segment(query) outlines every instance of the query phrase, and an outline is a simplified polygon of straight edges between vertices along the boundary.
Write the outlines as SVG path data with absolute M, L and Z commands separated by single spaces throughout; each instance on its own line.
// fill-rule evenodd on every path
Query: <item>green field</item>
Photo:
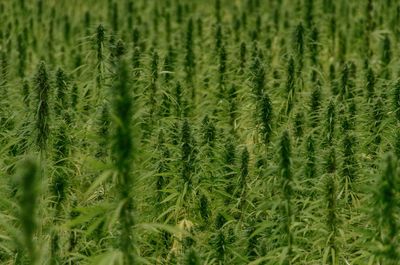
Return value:
M 400 137 L 400 2 L 391 0 L 12 0 L 0 0 L 0 265 L 35 265 L 134 265 L 138 264 L 171 265 L 241 265 L 296 265 L 400 265 Z

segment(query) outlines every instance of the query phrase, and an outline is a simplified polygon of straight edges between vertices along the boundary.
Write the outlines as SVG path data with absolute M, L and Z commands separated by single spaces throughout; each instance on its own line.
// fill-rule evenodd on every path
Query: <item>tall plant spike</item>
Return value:
M 399 257 L 398 251 L 399 245 L 398 235 L 399 225 L 395 216 L 398 209 L 396 205 L 397 197 L 396 188 L 398 184 L 396 181 L 396 177 L 398 172 L 397 158 L 390 154 L 388 154 L 385 159 L 384 167 L 380 177 L 377 182 L 378 188 L 374 194 L 374 206 L 372 214 L 375 222 L 376 233 L 374 238 L 376 242 L 380 247 L 376 248 L 375 254 L 381 264 L 397 264 Z
M 123 254 L 123 265 L 135 264 L 135 245 L 134 247 L 135 238 L 133 233 L 134 221 L 134 203 L 132 195 L 132 191 L 134 187 L 134 176 L 132 173 L 132 163 L 134 160 L 135 150 L 135 146 L 133 141 L 132 116 L 134 109 L 130 80 L 127 63 L 122 59 L 118 64 L 115 78 L 114 89 L 115 93 L 112 103 L 113 112 L 115 116 L 114 127 L 115 133 L 113 137 L 113 143 L 112 150 L 114 163 L 118 174 L 117 185 L 120 201 L 122 204 L 119 217 L 120 223 L 119 248 Z
M 18 185 L 20 186 L 19 203 L 20 210 L 19 217 L 22 233 L 22 242 L 27 254 L 29 264 L 35 265 L 39 264 L 38 247 L 36 240 L 34 238 L 39 226 L 37 216 L 39 196 L 39 180 L 38 176 L 39 171 L 38 167 L 34 161 L 30 159 L 25 159 L 19 166 L 16 176 Z
M 49 107 L 49 100 L 50 86 L 46 66 L 46 65 L 42 60 L 38 66 L 36 76 L 35 74 L 34 84 L 37 96 L 37 101 L 36 124 L 36 143 L 41 153 L 44 153 L 47 147 L 48 138 L 50 129 L 49 128 L 50 117 L 49 116 L 50 112 Z
M 285 252 L 284 261 L 285 264 L 290 264 L 293 257 L 293 244 L 294 234 L 292 230 L 293 216 L 293 207 L 292 203 L 293 189 L 293 179 L 291 165 L 292 165 L 291 150 L 291 145 L 289 133 L 286 129 L 282 135 L 280 141 L 280 162 L 279 169 L 280 171 L 282 199 L 283 199 L 281 207 L 283 211 L 282 212 L 284 221 L 281 225 L 283 226 L 283 232 L 286 239 L 284 240 L 287 242 L 282 242 L 284 247 L 286 248 Z

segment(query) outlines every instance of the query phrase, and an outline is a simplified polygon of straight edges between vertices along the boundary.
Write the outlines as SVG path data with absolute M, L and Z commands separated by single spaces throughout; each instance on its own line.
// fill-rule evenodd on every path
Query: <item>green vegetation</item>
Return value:
M 176 264 L 183 265 L 264 264 L 389 265 L 400 264 L 399 168 L 400 144 L 400 3 L 389 0 L 374 1 L 258 0 L 4 0 L 0 2 L 0 247 L 0 264 L 11 265 L 97 265 Z

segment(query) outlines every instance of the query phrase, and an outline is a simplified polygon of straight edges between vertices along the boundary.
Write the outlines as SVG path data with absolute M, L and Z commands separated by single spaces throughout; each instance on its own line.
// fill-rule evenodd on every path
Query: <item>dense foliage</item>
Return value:
M 399 174 L 400 140 L 400 81 L 399 77 L 400 3 L 390 0 L 320 0 L 24 0 L 1 0 L 0 9 L 0 263 L 21 265 L 92 264 L 98 265 L 171 264 L 195 265 L 202 264 L 369 264 L 383 265 L 400 264 Z

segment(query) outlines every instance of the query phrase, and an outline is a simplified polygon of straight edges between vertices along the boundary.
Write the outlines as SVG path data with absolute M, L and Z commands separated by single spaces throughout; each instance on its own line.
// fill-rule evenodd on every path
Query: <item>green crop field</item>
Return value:
M 0 0 L 0 265 L 137 265 L 242 265 L 400 265 L 400 108 L 400 1 L 391 0 Z

